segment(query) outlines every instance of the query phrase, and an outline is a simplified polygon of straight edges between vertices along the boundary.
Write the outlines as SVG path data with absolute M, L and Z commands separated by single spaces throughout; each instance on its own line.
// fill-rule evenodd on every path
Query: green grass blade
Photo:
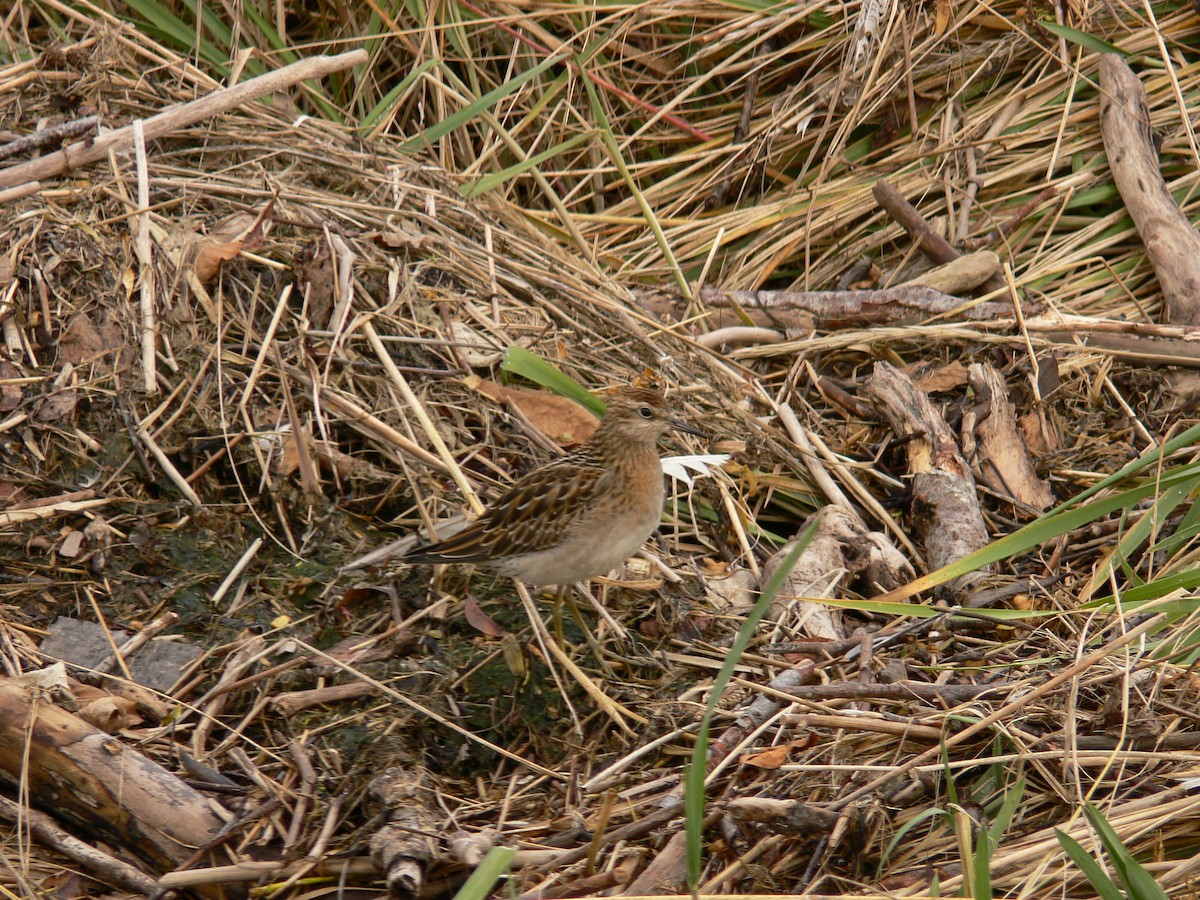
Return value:
M 1026 787 L 1026 779 L 1022 776 L 1005 794 L 1001 807 L 994 816 L 988 830 L 997 846 L 1010 823 L 1023 798 Z
M 1136 548 L 1149 539 L 1154 529 L 1166 523 L 1170 515 L 1191 493 L 1195 485 L 1185 482 L 1166 489 L 1150 508 L 1142 512 L 1138 521 L 1123 534 L 1115 546 L 1103 559 L 1102 564 L 1096 566 L 1091 579 L 1080 598 L 1086 600 L 1102 590 L 1109 580 L 1114 565 L 1127 561 Z
M 1200 425 L 1194 425 L 1160 447 L 1151 447 L 1139 457 L 1111 475 L 1105 478 L 1051 510 L 1046 515 L 1054 515 L 1066 509 L 1079 504 L 1100 492 L 1120 482 L 1148 466 L 1159 463 L 1166 457 L 1191 445 L 1200 443 Z
M 510 181 L 519 175 L 537 166 L 556 155 L 562 153 L 591 138 L 591 133 L 584 133 L 571 138 L 515 164 L 482 177 L 473 183 L 464 187 L 461 194 L 468 199 L 476 197 Z
M 1043 545 L 1067 532 L 1088 524 L 1097 519 L 1123 509 L 1130 509 L 1143 500 L 1178 483 L 1185 481 L 1191 484 L 1190 490 L 1200 487 L 1200 466 L 1190 464 L 1163 473 L 1160 479 L 1151 480 L 1130 489 L 1077 506 L 1071 505 L 1073 501 L 1023 527 L 940 569 L 919 578 L 905 586 L 873 599 L 888 602 L 905 599 L 982 567 L 1008 558 L 1031 548 Z
M 992 855 L 993 843 L 989 830 L 985 828 L 979 828 L 974 855 L 972 861 L 971 881 L 974 900 L 990 900 L 993 895 L 990 877 L 990 863 Z
M 1101 900 L 1129 900 L 1091 855 L 1073 838 L 1061 830 L 1056 829 L 1055 833 L 1060 845 L 1084 875 Z
M 373 134 L 380 123 L 407 92 L 414 83 L 430 71 L 442 64 L 436 59 L 428 59 L 413 69 L 396 85 L 387 92 L 362 118 L 358 130 L 360 134 L 374 136 Z
M 418 149 L 430 147 L 439 139 L 468 123 L 483 111 L 488 110 L 517 91 L 524 85 L 561 61 L 562 57 L 556 54 L 549 57 L 528 70 L 493 89 L 443 120 L 433 125 L 406 141 L 400 148 L 401 152 L 411 152 Z
M 691 286 L 679 265 L 658 219 L 625 163 L 608 118 L 591 79 L 586 76 L 585 59 L 577 57 L 576 62 L 580 72 L 584 74 L 582 83 L 587 92 L 591 110 L 597 124 L 599 135 L 612 161 L 638 205 L 653 234 L 665 261 L 672 272 L 676 285 L 685 299 L 692 300 Z
M 487 900 L 490 896 L 495 882 L 509 870 L 511 860 L 516 851 L 515 848 L 497 846 L 492 848 L 455 895 L 454 900 Z
M 923 811 L 907 821 L 888 842 L 881 856 L 876 873 L 877 881 L 883 877 L 884 868 L 891 854 L 908 833 L 925 821 L 932 818 L 944 818 L 947 814 L 946 810 L 939 807 L 932 807 Z
M 577 402 L 598 415 L 603 414 L 606 404 L 551 363 L 515 344 L 506 349 L 501 365 L 501 371 L 510 374 L 514 374 Z
M 1052 20 L 1040 20 L 1039 24 L 1048 31 L 1087 50 L 1099 53 L 1114 53 L 1126 58 L 1131 55 L 1112 44 L 1086 32 L 1060 24 Z
M 1131 900 L 1168 900 L 1167 894 L 1158 885 L 1150 874 L 1134 857 L 1102 814 L 1093 806 L 1089 804 L 1084 807 L 1084 812 L 1090 824 L 1096 831 L 1108 855 L 1125 886 Z

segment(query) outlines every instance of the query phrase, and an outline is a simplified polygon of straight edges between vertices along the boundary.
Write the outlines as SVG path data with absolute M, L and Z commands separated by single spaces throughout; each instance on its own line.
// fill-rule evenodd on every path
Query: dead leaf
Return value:
M 72 319 L 60 338 L 58 344 L 59 360 L 76 366 L 99 355 L 107 349 L 103 338 L 85 314 L 79 314 Z
M 280 453 L 278 461 L 278 466 L 280 474 L 285 477 L 290 476 L 299 469 L 300 452 L 295 435 L 291 430 L 279 435 L 280 441 Z
M 409 221 L 402 221 L 396 229 L 385 232 L 381 231 L 368 233 L 364 236 L 374 241 L 380 246 L 388 250 L 417 249 L 424 249 L 434 241 L 434 235 L 422 232 L 419 226 Z
M 223 242 L 208 240 L 203 240 L 198 247 L 194 266 L 196 275 L 201 284 L 207 285 L 215 278 L 219 271 L 222 263 L 236 258 L 241 251 L 242 245 L 238 241 Z
M 786 743 L 769 748 L 757 754 L 743 758 L 745 763 L 762 769 L 773 770 L 790 761 L 792 751 L 805 749 L 812 744 L 811 737 L 806 736 Z
M 450 324 L 451 338 L 463 362 L 473 368 L 486 368 L 498 363 L 504 355 L 504 348 L 497 346 L 495 341 L 463 322 L 453 321 Z
M 928 393 L 935 393 L 949 391 L 966 385 L 969 380 L 968 369 L 962 362 L 955 360 L 928 373 L 914 380 L 914 384 L 918 389 Z
M 7 360 L 0 360 L 0 412 L 10 412 L 21 404 L 24 392 L 20 384 L 15 382 L 20 376 L 20 371 Z
M 297 296 L 304 299 L 307 305 L 308 318 L 317 328 L 324 328 L 328 323 L 333 308 L 334 284 L 334 268 L 332 256 L 327 241 L 318 238 L 302 248 L 294 257 L 291 265 Z
M 476 600 L 468 595 L 464 602 L 464 611 L 467 622 L 479 632 L 489 637 L 496 638 L 504 637 L 508 632 L 484 612 Z
M 78 403 L 78 392 L 73 389 L 65 389 L 56 392 L 36 403 L 34 416 L 37 421 L 44 422 L 54 422 L 72 416 Z
M 83 532 L 76 530 L 71 530 L 64 538 L 58 550 L 58 556 L 70 559 L 75 557 L 79 554 L 84 538 Z
M 114 733 L 141 723 L 143 720 L 137 711 L 136 704 L 130 699 L 107 696 L 93 701 L 82 707 L 78 712 L 79 717 L 95 727 L 109 733 Z
M 1051 428 L 1042 428 L 1042 416 L 1036 409 L 1021 416 L 1018 421 L 1024 442 L 1030 453 L 1037 457 L 1041 457 L 1059 449 L 1059 444 L 1055 431 Z
M 199 242 L 196 251 L 194 269 L 197 279 L 203 284 L 207 284 L 216 277 L 222 263 L 233 259 L 243 251 L 253 251 L 261 246 L 269 229 L 273 218 L 274 202 L 274 197 L 255 212 L 238 213 L 221 223 Z
M 547 392 L 510 388 L 485 379 L 467 379 L 468 385 L 492 400 L 505 403 L 516 409 L 538 430 L 562 446 L 574 446 L 585 442 L 594 433 L 599 421 L 580 405 L 566 398 Z

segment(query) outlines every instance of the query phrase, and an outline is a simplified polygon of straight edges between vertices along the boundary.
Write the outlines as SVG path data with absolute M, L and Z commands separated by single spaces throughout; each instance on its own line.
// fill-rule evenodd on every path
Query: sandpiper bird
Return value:
M 474 563 L 536 586 L 569 584 L 609 572 L 638 550 L 659 525 L 664 500 L 663 473 L 655 444 L 670 427 L 705 437 L 700 430 L 670 417 L 663 395 L 654 389 L 624 386 L 609 394 L 607 411 L 592 437 L 577 449 L 528 473 L 499 498 L 478 520 L 448 539 L 412 550 L 400 560 L 406 563 Z

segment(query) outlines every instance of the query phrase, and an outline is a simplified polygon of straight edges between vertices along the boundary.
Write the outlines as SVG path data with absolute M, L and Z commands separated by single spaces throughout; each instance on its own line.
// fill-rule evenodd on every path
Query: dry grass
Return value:
M 1055 345 L 1061 385 L 1039 403 L 1030 386 L 1030 352 L 1052 346 L 1009 325 L 937 322 L 838 330 L 724 354 L 697 348 L 704 307 L 683 325 L 657 321 L 636 302 L 634 288 L 833 288 L 866 256 L 855 284 L 892 284 L 919 254 L 873 202 L 871 186 L 885 176 L 953 239 L 995 248 L 1024 296 L 1070 313 L 1156 321 L 1161 297 L 1142 248 L 1109 181 L 1097 120 L 1096 53 L 1056 39 L 1024 4 L 904 7 L 855 64 L 852 8 L 683 2 L 590 7 L 564 3 L 440 6 L 438 22 L 398 21 L 389 36 L 362 40 L 373 61 L 307 96 L 248 106 L 150 145 L 150 226 L 161 337 L 156 394 L 146 393 L 139 362 L 137 169 L 127 155 L 44 184 L 41 193 L 7 203 L 0 231 L 0 317 L 8 320 L 0 372 L 0 485 L 9 507 L 82 489 L 104 505 L 1 527 L 4 664 L 10 675 L 40 663 L 30 644 L 60 614 L 133 626 L 175 609 L 178 633 L 207 651 L 198 671 L 170 694 L 177 720 L 128 729 L 123 737 L 175 770 L 180 746 L 245 786 L 241 809 L 278 795 L 280 810 L 247 826 L 231 846 L 242 857 L 361 859 L 376 827 L 363 797 L 371 777 L 393 765 L 429 773 L 434 826 L 548 854 L 519 857 L 518 890 L 602 891 L 582 878 L 650 861 L 679 823 L 587 851 L 582 825 L 604 835 L 653 813 L 677 787 L 695 721 L 742 612 L 716 607 L 704 584 L 723 569 L 755 568 L 817 503 L 801 456 L 769 410 L 790 404 L 807 429 L 847 463 L 837 474 L 903 527 L 902 464 L 882 423 L 836 408 L 817 390 L 816 372 L 854 392 L 877 358 L 934 368 L 955 359 L 990 359 L 1006 372 L 1019 413 L 1039 407 L 1059 441 L 1039 462 L 1064 499 L 1196 420 L 1162 402 L 1159 373 L 1091 350 Z M 1023 779 L 1024 797 L 992 860 L 998 896 L 1090 896 L 1052 834 L 1059 827 L 1087 841 L 1079 804 L 1093 801 L 1174 897 L 1192 896 L 1199 802 L 1189 788 L 1200 762 L 1192 611 L 1178 602 L 1148 645 L 1127 639 L 1140 618 L 1075 611 L 1079 589 L 1116 539 L 1116 517 L 1009 564 L 1005 574 L 1062 576 L 1022 605 L 1052 613 L 1024 627 L 947 621 L 859 661 L 819 657 L 820 676 L 833 684 L 894 671 L 939 684 L 998 682 L 995 694 L 953 706 L 909 700 L 797 700 L 760 727 L 710 787 L 710 807 L 744 796 L 833 805 L 880 774 L 896 776 L 846 808 L 832 833 L 794 833 L 779 821 L 725 823 L 709 832 L 703 893 L 911 896 L 958 891 L 962 871 L 955 824 L 995 808 Z M 657 371 L 686 415 L 719 437 L 747 441 L 733 469 L 678 495 L 661 553 L 681 579 L 641 571 L 656 589 L 602 588 L 610 622 L 587 606 L 539 604 L 542 634 L 505 581 L 462 572 L 342 571 L 344 563 L 466 505 L 462 485 L 483 498 L 550 451 L 522 418 L 480 396 L 466 376 L 499 377 L 494 350 L 520 344 L 593 389 Z M 215 83 L 157 37 L 51 0 L 19 0 L 0 22 L 0 127 L 17 133 L 93 111 L 118 125 L 209 90 Z M 1140 56 L 1166 175 L 1186 211 L 1194 211 L 1195 146 L 1179 110 L 1196 108 L 1196 14 L 1188 5 L 1158 5 L 1161 44 L 1139 8 L 1075 4 L 1069 24 Z M 184 279 L 196 237 L 273 200 L 271 231 L 200 293 Z M 330 4 L 288 29 L 295 49 L 389 30 Z M 562 47 L 576 53 L 432 142 L 417 136 Z M 287 716 L 273 701 L 294 691 L 366 680 L 385 689 Z M 729 713 L 792 661 L 756 646 L 721 705 Z M 207 692 L 251 639 L 265 654 L 217 713 Z M 1194 551 L 1188 535 L 1168 552 L 1132 557 L 1137 579 L 1189 569 Z M 601 791 L 581 788 L 617 759 L 668 735 Z M 625 730 L 580 687 L 585 680 L 646 723 Z M 47 862 L 28 866 L 12 851 L 5 880 L 15 888 L 44 883 Z M 1028 518 L 990 494 L 984 504 L 997 537 Z M 766 768 L 743 761 L 755 749 L 794 742 L 785 764 Z M 429 894 L 454 888 L 468 868 L 447 862 L 431 871 Z M 320 776 L 311 809 L 296 802 L 301 756 Z M 518 164 L 517 149 L 538 164 L 472 196 L 479 179 Z M 158 447 L 202 502 L 190 505 L 151 448 Z M 217 588 L 258 537 L 263 545 L 215 603 Z M 506 633 L 490 633 L 462 611 L 469 597 Z M 82 556 L 62 557 L 62 541 L 92 524 Z M 961 387 L 939 397 L 951 418 L 970 401 Z M 783 622 L 762 641 L 797 640 L 796 623 Z M 335 107 L 349 124 L 295 118 Z M 320 299 L 340 271 L 352 293 Z M 546 644 L 560 645 L 582 673 L 574 677 Z M 992 718 L 981 734 L 956 742 L 965 724 Z M 275 896 L 304 897 L 316 889 L 297 882 Z M 417 70 L 386 110 L 378 100 Z M 269 46 L 251 22 L 244 42 Z

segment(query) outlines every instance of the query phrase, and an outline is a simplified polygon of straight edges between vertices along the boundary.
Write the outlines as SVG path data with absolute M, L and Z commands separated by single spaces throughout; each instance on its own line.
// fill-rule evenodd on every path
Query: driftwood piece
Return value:
M 900 287 L 921 285 L 949 295 L 953 295 L 972 290 L 984 284 L 998 273 L 1000 266 L 1000 258 L 995 252 L 988 250 L 980 250 L 957 258 L 928 270 L 904 282 Z M 991 307 L 991 302 L 980 305 Z
M 879 362 L 866 384 L 866 394 L 888 419 L 897 436 L 904 439 L 912 485 L 912 515 L 915 529 L 923 542 L 928 569 L 936 570 L 988 544 L 988 533 L 978 500 L 975 481 L 944 419 L 934 408 L 927 395 L 916 389 L 910 380 L 892 365 Z M 966 594 L 989 574 L 990 569 L 982 569 L 960 576 L 947 584 L 950 592 Z
M 174 105 L 143 121 L 144 140 L 152 140 L 241 106 L 257 97 L 287 88 L 309 79 L 320 78 L 333 72 L 364 63 L 369 59 L 366 51 L 359 49 L 332 56 L 320 56 L 302 60 L 229 88 L 219 89 L 194 101 Z M 56 177 L 67 171 L 105 159 L 111 151 L 127 150 L 133 146 L 134 128 L 132 124 L 90 139 L 78 141 L 31 161 L 0 170 L 0 189 Z
M 66 140 L 95 132 L 101 123 L 100 116 L 93 115 L 74 120 L 50 125 L 11 141 L 0 147 L 0 159 L 5 159 L 31 150 L 42 149 L 59 144 Z
M 623 896 L 672 895 L 679 894 L 686 884 L 686 862 L 687 858 L 686 831 L 680 830 L 673 834 L 664 847 L 641 873 L 620 892 Z
M 711 329 L 745 326 L 747 317 L 754 326 L 784 330 L 790 333 L 805 333 L 814 329 L 833 330 L 848 327 L 910 323 L 954 313 L 956 318 L 983 321 L 1014 318 L 1011 303 L 990 301 L 972 305 L 973 300 L 948 294 L 922 283 L 880 289 L 827 291 L 722 290 L 706 286 L 699 291 L 699 299 L 709 311 L 704 323 Z M 641 306 L 664 321 L 679 321 L 689 314 L 688 304 L 678 296 L 644 290 L 636 296 Z
M 937 684 L 906 681 L 886 684 L 868 683 L 805 684 L 787 688 L 785 692 L 799 699 L 820 702 L 839 699 L 860 699 L 887 700 L 904 702 L 913 701 L 948 707 L 970 702 L 991 693 L 1000 694 L 1012 691 L 1014 684 L 1005 682 L 988 685 L 962 684 Z
M 1200 237 L 1169 192 L 1160 171 L 1158 155 L 1151 129 L 1145 88 L 1120 55 L 1106 54 L 1100 58 L 1100 118 L 1102 135 L 1114 181 L 1146 249 L 1163 292 L 1165 321 L 1200 325 Z
M 1039 513 L 1053 505 L 1055 499 L 1048 483 L 1037 475 L 1029 450 L 1021 436 L 1013 405 L 1009 400 L 1007 387 L 1000 373 L 991 365 L 975 363 L 969 367 L 969 379 L 977 399 L 976 406 L 963 415 L 962 444 L 965 455 L 975 463 L 977 471 L 995 487 Z
M 204 844 L 216 835 L 223 825 L 207 798 L 155 763 L 51 702 L 42 689 L 0 678 L 0 776 L 13 783 L 24 779 L 32 802 L 115 847 L 121 847 L 158 870 L 169 870 L 190 857 L 195 847 Z

